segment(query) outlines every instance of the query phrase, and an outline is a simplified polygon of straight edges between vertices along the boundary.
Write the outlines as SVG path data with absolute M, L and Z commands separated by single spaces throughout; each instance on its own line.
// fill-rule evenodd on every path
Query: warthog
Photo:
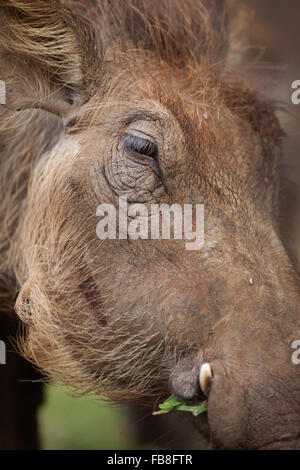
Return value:
M 299 448 L 300 388 L 300 368 L 292 362 L 292 342 L 299 339 L 300 277 L 280 233 L 280 199 L 282 180 L 279 170 L 282 133 L 272 105 L 228 66 L 229 35 L 226 6 L 223 0 L 92 0 L 88 1 L 0 0 L 0 57 L 1 79 L 6 85 L 6 104 L 0 107 L 1 222 L 0 233 L 0 292 L 3 312 L 15 309 L 26 332 L 18 340 L 21 353 L 48 375 L 70 386 L 121 402 L 164 400 L 171 391 L 185 400 L 197 401 L 208 395 L 208 412 L 196 421 L 216 449 Z M 98 205 L 106 203 L 116 206 L 120 196 L 127 197 L 128 204 L 205 204 L 205 244 L 200 250 L 185 250 L 185 239 L 99 239 L 96 234 Z

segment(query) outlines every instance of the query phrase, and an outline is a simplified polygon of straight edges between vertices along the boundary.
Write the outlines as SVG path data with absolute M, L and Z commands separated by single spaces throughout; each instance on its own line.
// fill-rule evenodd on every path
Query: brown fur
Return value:
M 275 348 L 277 343 L 268 327 L 271 306 L 283 316 L 285 298 L 289 298 L 286 317 L 291 326 L 300 303 L 296 287 L 299 280 L 281 244 L 278 223 L 279 160 L 281 133 L 272 106 L 242 79 L 226 68 L 227 24 L 224 3 L 218 0 L 195 1 L 146 0 L 73 2 L 1 0 L 0 64 L 7 86 L 7 105 L 0 109 L 1 228 L 0 237 L 0 295 L 6 308 L 11 308 L 17 291 L 16 311 L 28 329 L 26 337 L 19 340 L 23 353 L 49 375 L 77 389 L 121 401 L 162 396 L 168 389 L 170 377 L 184 355 L 194 365 L 205 359 L 213 363 L 224 357 L 233 371 L 238 357 L 244 353 L 239 337 L 262 321 L 256 313 L 265 307 L 268 313 L 260 328 Z M 207 211 L 206 238 L 208 257 L 184 251 L 179 242 L 101 241 L 96 238 L 96 207 L 102 202 L 114 202 L 120 193 L 137 202 L 204 202 Z M 132 121 L 133 117 L 152 126 L 163 149 L 160 162 L 163 186 L 146 170 L 135 173 L 119 148 L 118 141 Z M 233 416 L 235 435 L 223 433 L 224 428 L 216 425 L 218 406 L 210 406 L 213 438 L 218 446 L 259 447 L 282 436 L 281 427 L 274 435 L 263 432 L 245 435 L 243 407 L 240 417 Z M 292 404 L 297 394 L 295 388 L 283 386 L 282 393 L 289 392 L 287 429 L 294 435 L 298 408 Z M 266 375 L 280 373 L 277 366 L 272 370 L 272 359 L 267 356 Z M 251 367 L 241 363 L 243 381 L 252 376 Z M 279 345 L 284 360 L 289 361 L 287 346 Z M 264 342 L 259 338 L 256 349 L 264 356 Z M 74 15 L 62 7 L 62 3 L 85 16 Z M 271 379 L 265 390 L 273 390 L 277 384 Z M 249 280 L 252 276 L 256 282 L 250 295 Z M 230 394 L 238 407 L 238 394 Z M 291 382 L 291 368 L 287 367 L 289 386 Z M 268 409 L 266 423 L 271 423 L 271 413 Z M 228 339 L 230 353 L 222 343 Z M 286 337 L 293 339 L 286 325 Z

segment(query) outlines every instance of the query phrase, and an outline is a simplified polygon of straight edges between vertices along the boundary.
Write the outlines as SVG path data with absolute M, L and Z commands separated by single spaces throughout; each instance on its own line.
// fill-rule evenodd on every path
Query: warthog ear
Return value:
M 7 99 L 6 106 L 16 109 L 42 108 L 60 116 L 66 115 L 74 102 L 83 102 L 92 93 L 95 85 L 95 76 L 99 75 L 100 66 L 92 26 L 81 17 L 73 16 L 71 12 L 59 6 L 57 1 L 51 0 L 0 0 L 0 77 L 6 84 Z

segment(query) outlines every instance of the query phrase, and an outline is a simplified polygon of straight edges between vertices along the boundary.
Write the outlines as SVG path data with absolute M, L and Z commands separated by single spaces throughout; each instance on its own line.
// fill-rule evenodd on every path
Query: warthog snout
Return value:
M 258 448 L 282 449 L 299 448 L 299 437 L 300 393 L 297 367 L 292 360 L 292 339 L 295 333 L 294 320 L 298 300 L 292 288 L 296 278 L 291 269 L 289 280 L 281 283 L 281 287 L 266 290 L 261 283 L 259 290 L 264 290 L 264 296 L 257 304 L 258 296 L 238 298 L 239 310 L 230 305 L 230 312 L 215 324 L 209 336 L 209 340 L 205 341 L 200 351 L 188 354 L 179 361 L 171 374 L 170 385 L 172 392 L 184 400 L 198 403 L 208 398 L 208 410 L 206 419 L 202 416 L 194 421 L 199 430 L 208 434 L 215 448 L 245 449 Z M 290 292 L 289 296 L 282 294 L 286 288 Z M 243 303 L 247 305 L 246 309 L 242 307 Z M 284 300 L 289 297 L 289 302 Z

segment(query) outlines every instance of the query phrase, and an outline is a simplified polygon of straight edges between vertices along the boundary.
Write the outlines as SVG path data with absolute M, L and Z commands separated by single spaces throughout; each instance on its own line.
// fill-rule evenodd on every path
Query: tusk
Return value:
M 212 371 L 210 365 L 211 364 L 205 363 L 201 366 L 199 377 L 200 387 L 203 394 L 207 397 L 208 395 L 208 391 L 209 387 L 212 377 Z

